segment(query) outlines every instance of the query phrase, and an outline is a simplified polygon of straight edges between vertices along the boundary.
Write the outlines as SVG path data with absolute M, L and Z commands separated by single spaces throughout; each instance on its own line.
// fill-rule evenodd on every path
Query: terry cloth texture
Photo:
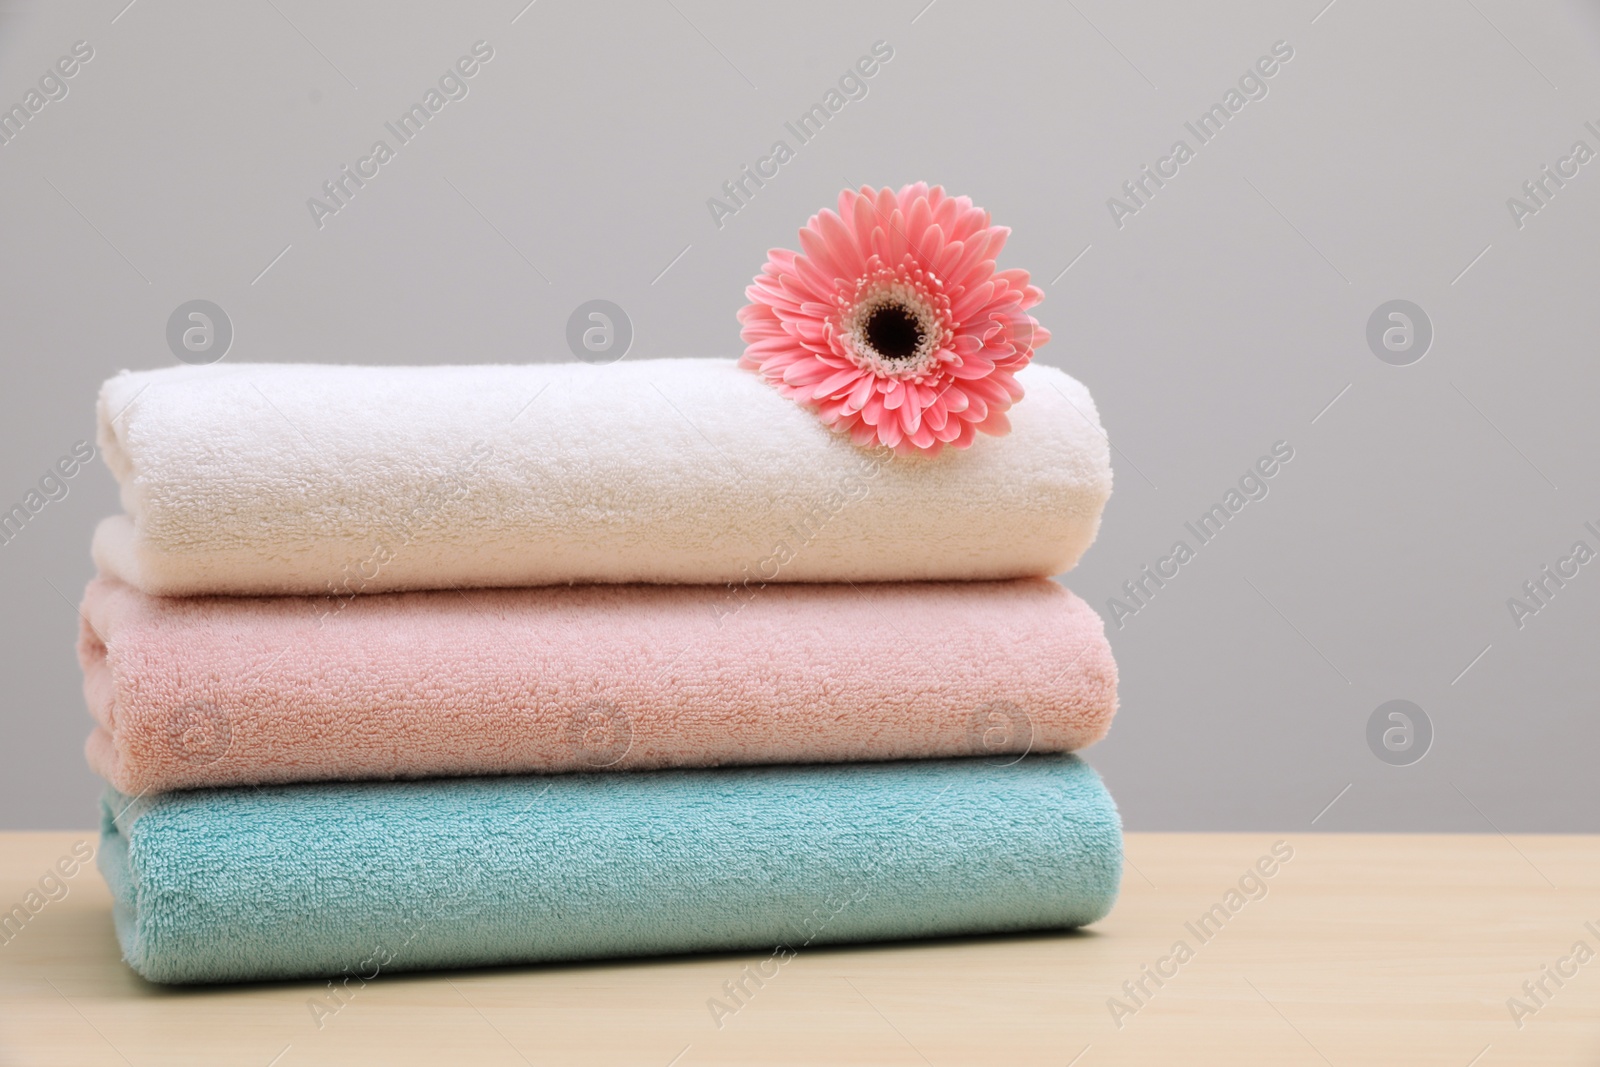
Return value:
M 591 586 L 382 594 L 339 601 L 302 598 L 154 598 L 102 577 L 89 584 L 81 610 L 79 654 L 95 728 L 86 748 L 92 768 L 124 793 L 273 782 L 803 762 L 831 762 L 1074 750 L 1102 738 L 1116 709 L 1116 669 L 1099 615 L 1064 587 L 1045 578 L 986 583 L 789 584 L 738 592 L 715 586 Z
M 106 519 L 95 532 L 94 555 L 101 570 L 153 594 L 345 594 L 415 589 L 604 582 L 688 583 L 996 579 L 1053 575 L 1071 568 L 1094 538 L 1111 485 L 1108 442 L 1086 388 L 1058 370 L 1034 363 L 1016 375 L 1027 395 L 1009 411 L 1012 433 L 934 456 L 899 457 L 856 447 L 730 359 L 675 359 L 616 363 L 425 367 L 232 364 L 124 373 L 104 383 L 98 404 L 99 440 L 107 465 L 119 481 L 124 514 Z
M 157 982 L 194 983 L 419 969 L 712 950 L 798 949 L 822 943 L 1070 927 L 1096 922 L 1111 909 L 1121 873 L 1121 823 L 1096 774 L 1073 755 L 1027 757 L 1012 765 L 986 759 L 347 784 L 179 792 L 135 799 L 107 791 L 99 863 L 115 898 L 115 924 L 126 960 L 142 975 Z

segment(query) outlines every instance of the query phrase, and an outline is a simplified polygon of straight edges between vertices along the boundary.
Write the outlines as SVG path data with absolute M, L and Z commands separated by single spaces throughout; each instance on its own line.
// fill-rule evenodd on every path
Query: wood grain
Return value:
M 1122 898 L 1110 919 L 1088 932 L 806 950 L 737 1002 L 723 990 L 766 953 L 426 974 L 382 974 L 335 1005 L 325 984 L 308 982 L 171 990 L 145 984 L 120 963 L 111 927 L 109 895 L 92 866 L 0 947 L 0 1064 L 118 1065 L 586 1064 L 1001 1064 L 1100 1067 L 1121 1064 L 1439 1065 L 1447 1067 L 1600 1063 L 1600 958 L 1581 965 L 1537 1004 L 1522 989 L 1584 942 L 1600 953 L 1600 838 L 1580 836 L 1249 834 L 1132 834 Z M 0 907 L 10 908 L 86 834 L 0 834 Z M 1294 852 L 1265 879 L 1244 878 L 1280 839 Z M 1158 965 L 1170 975 L 1132 995 L 1122 987 Z M 1511 996 L 1538 1010 L 1513 1022 Z M 1194 924 L 1217 903 L 1224 907 L 1204 928 Z M 712 998 L 737 1011 L 714 1019 Z M 1180 940 L 1190 951 L 1181 964 L 1171 951 Z

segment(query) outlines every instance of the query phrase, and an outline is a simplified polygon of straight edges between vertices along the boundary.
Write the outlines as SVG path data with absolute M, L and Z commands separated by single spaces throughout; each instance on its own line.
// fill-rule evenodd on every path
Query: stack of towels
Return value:
M 1120 820 L 1098 777 L 1072 753 L 1104 736 L 1116 706 L 1116 672 L 1099 616 L 1049 576 L 1070 569 L 1094 538 L 1110 487 L 1109 449 L 1087 390 L 1059 370 L 1027 366 L 1010 434 L 928 458 L 860 449 L 730 360 L 693 359 L 566 365 L 411 367 L 220 365 L 120 374 L 99 395 L 99 437 L 126 511 L 98 527 L 79 647 L 94 728 L 86 754 L 106 781 L 100 855 L 126 960 L 155 982 L 211 982 L 708 950 L 732 950 L 1087 925 L 1110 910 L 1121 872 Z

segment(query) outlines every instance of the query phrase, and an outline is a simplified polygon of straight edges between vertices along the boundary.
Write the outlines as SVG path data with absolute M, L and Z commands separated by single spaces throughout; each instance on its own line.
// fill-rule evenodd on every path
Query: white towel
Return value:
M 152 594 L 324 594 L 582 582 L 736 583 L 1008 578 L 1051 575 L 1071 568 L 1093 540 L 1111 487 L 1108 444 L 1087 389 L 1064 373 L 1035 363 L 1017 375 L 1027 395 L 1010 410 L 1011 434 L 979 438 L 969 450 L 905 457 L 857 447 L 729 359 L 669 359 L 596 366 L 583 363 L 417 367 L 227 364 L 123 373 L 104 383 L 99 400 L 99 440 L 127 513 L 101 522 L 93 544 L 100 569 Z

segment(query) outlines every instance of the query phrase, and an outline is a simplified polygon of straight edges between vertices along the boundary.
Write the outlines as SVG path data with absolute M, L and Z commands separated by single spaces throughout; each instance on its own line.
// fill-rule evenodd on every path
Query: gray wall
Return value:
M 0 504 L 9 507 L 91 427 L 96 384 L 117 369 L 171 366 L 164 323 L 180 302 L 205 297 L 227 310 L 237 334 L 227 359 L 417 363 L 567 359 L 563 327 L 577 304 L 603 296 L 627 309 L 637 332 L 630 358 L 737 353 L 736 309 L 763 256 L 846 184 L 932 180 L 972 196 L 1015 230 L 1004 264 L 1029 268 L 1049 294 L 1039 314 L 1055 335 L 1041 356 L 1092 387 L 1114 444 L 1117 487 L 1098 543 L 1067 582 L 1109 617 L 1122 584 L 1159 559 L 1279 440 L 1295 457 L 1112 636 L 1123 674 L 1123 710 L 1110 739 L 1092 752 L 1134 829 L 1598 830 L 1600 563 L 1586 566 L 1519 629 L 1506 601 L 1600 524 L 1595 339 L 1600 330 L 1600 160 L 1587 165 L 1519 228 L 1506 201 L 1580 139 L 1600 152 L 1600 23 L 1591 4 L 1463 0 L 990 4 L 959 0 L 773 5 L 683 1 L 332 5 L 286 0 L 228 4 L 108 1 L 0 8 L 0 103 L 9 108 L 79 39 L 95 54 L 0 154 L 0 302 L 6 387 L 0 400 Z M 93 521 L 116 508 L 112 478 L 95 462 L 0 552 L 6 668 L 0 822 L 12 828 L 88 825 L 97 788 L 80 755 L 88 725 L 72 649 Z M 495 57 L 343 210 L 316 226 L 306 202 L 480 38 Z M 705 201 L 760 155 L 878 39 L 894 47 L 894 59 L 739 213 L 715 226 Z M 1106 200 L 1158 158 L 1278 40 L 1294 58 L 1137 213 L 1114 222 Z M 1368 316 L 1392 298 L 1421 306 L 1436 334 L 1424 358 L 1406 367 L 1379 361 L 1366 340 Z M 1373 711 L 1393 698 L 1415 702 L 1433 725 L 1427 757 L 1402 767 L 1379 760 L 1367 737 Z

